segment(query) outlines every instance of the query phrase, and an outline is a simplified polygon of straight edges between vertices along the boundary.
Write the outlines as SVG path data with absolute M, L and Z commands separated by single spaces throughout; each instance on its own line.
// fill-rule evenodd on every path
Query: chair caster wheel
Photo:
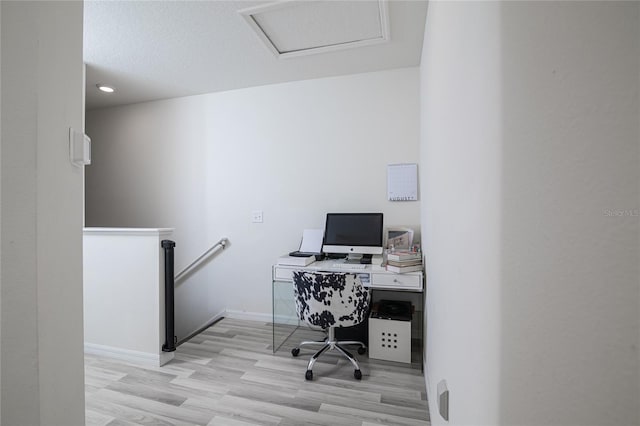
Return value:
M 300 348 L 293 348 L 291 351 L 292 356 L 296 357 L 298 356 L 300 352 Z
M 362 376 L 361 370 L 357 369 L 358 370 L 354 370 L 354 378 L 358 380 L 361 380 Z
M 358 354 L 362 355 L 366 353 L 366 348 L 364 347 L 359 347 L 357 350 Z
M 312 370 L 307 370 L 305 374 L 305 379 L 309 381 L 313 379 L 313 374 Z

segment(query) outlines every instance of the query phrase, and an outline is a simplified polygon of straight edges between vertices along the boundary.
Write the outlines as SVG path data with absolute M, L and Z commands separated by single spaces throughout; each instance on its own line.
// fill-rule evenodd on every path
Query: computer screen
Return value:
M 381 254 L 383 250 L 383 213 L 328 213 L 326 217 L 326 222 L 323 249 L 324 253 L 351 254 Z

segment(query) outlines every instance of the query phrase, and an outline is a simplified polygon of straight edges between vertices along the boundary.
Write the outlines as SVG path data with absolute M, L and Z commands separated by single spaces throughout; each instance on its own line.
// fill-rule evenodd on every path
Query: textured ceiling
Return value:
M 84 57 L 87 68 L 86 107 L 90 109 L 284 82 L 413 66 L 419 66 L 426 13 L 426 1 L 389 1 L 390 42 L 308 56 L 279 59 L 264 45 L 238 12 L 243 9 L 268 3 L 258 1 L 114 1 L 85 1 L 84 38 Z M 313 20 L 313 16 L 304 16 L 309 24 L 292 26 L 289 33 L 300 33 L 300 39 L 334 40 L 336 28 Z M 116 87 L 116 93 L 106 95 L 96 89 L 98 82 Z M 345 5 L 353 9 L 359 9 L 358 3 L 369 0 L 355 0 Z M 354 21 L 353 28 L 357 32 L 361 25 Z M 318 17 L 326 22 L 328 17 Z M 314 34 L 305 34 L 312 29 Z
M 338 46 L 362 40 L 380 39 L 383 35 L 382 31 L 381 6 L 385 6 L 386 2 L 378 1 L 318 1 L 273 3 L 269 5 L 252 8 L 247 12 L 256 23 L 259 31 L 265 34 L 269 41 L 276 49 L 278 53 L 306 51 L 328 46 Z

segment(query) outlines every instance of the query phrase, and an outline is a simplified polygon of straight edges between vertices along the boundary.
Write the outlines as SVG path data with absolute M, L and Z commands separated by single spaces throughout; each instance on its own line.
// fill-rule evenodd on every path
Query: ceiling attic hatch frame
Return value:
M 388 10 L 387 0 L 369 0 L 339 1 L 323 0 L 319 1 L 297 0 L 286 0 L 239 10 L 238 12 L 255 32 L 259 38 L 277 58 L 289 58 L 353 48 L 387 42 L 390 38 Z

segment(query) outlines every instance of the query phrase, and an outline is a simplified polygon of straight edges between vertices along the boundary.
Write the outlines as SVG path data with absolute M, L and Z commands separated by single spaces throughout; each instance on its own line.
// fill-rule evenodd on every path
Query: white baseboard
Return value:
M 301 322 L 298 318 L 297 316 L 285 315 L 277 315 L 273 318 L 273 322 L 275 322 L 275 324 L 284 325 L 299 325 Z
M 268 322 L 268 323 L 272 322 L 272 315 L 265 313 L 258 313 L 242 311 L 232 310 L 226 309 L 224 316 L 228 318 L 246 320 L 256 321 L 263 322 Z
M 113 358 L 122 360 L 133 363 L 156 366 L 162 366 L 174 358 L 174 352 L 169 352 L 151 353 L 138 351 L 90 343 L 84 342 L 84 352 L 88 354 Z

